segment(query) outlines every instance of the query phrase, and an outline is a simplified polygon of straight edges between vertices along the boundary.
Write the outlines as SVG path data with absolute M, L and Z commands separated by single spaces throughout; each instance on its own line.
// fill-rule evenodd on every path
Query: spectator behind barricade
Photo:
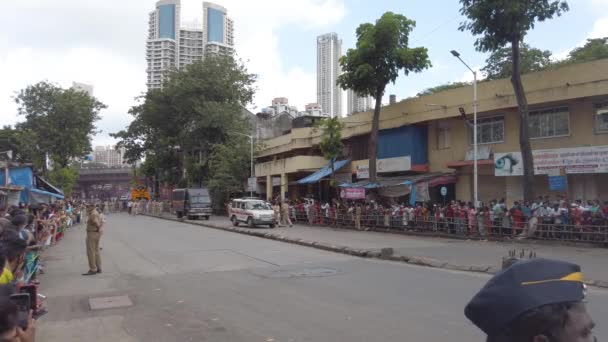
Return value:
M 8 342 L 35 342 L 36 321 L 30 315 L 27 326 L 25 330 L 18 326 L 18 308 L 16 304 L 10 300 L 10 296 L 15 293 L 15 287 L 11 285 L 0 286 L 0 340 Z
M 21 277 L 21 271 L 27 246 L 26 241 L 20 238 L 16 232 L 11 230 L 5 230 L 0 237 L 0 246 L 5 254 L 5 263 L 2 274 L 0 276 L 0 285 L 5 285 Z

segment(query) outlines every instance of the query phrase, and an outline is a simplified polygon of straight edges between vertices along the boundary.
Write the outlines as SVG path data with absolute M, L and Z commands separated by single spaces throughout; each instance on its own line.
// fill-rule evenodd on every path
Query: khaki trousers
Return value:
M 281 214 L 281 225 L 287 225 L 292 226 L 292 223 L 289 216 L 289 212 L 287 211 L 282 211 Z
M 86 238 L 86 247 L 89 266 L 89 271 L 97 271 L 101 270 L 101 260 L 100 256 L 99 243 L 101 235 L 99 232 L 92 232 L 88 231 Z

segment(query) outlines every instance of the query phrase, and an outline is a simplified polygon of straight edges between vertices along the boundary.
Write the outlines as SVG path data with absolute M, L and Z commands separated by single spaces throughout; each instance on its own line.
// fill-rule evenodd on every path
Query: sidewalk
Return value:
M 224 217 L 213 217 L 208 221 L 185 221 L 189 223 L 293 243 L 365 257 L 373 257 L 406 262 L 421 265 L 467 271 L 494 273 L 500 270 L 502 258 L 509 255 L 509 250 L 517 249 L 518 255 L 523 248 L 527 254 L 531 251 L 536 252 L 537 257 L 567 260 L 581 265 L 586 278 L 590 284 L 602 287 L 608 287 L 608 268 L 606 264 L 608 257 L 608 249 L 582 246 L 573 247 L 555 244 L 526 242 L 490 242 L 414 236 L 379 232 L 296 225 L 291 228 L 284 227 L 276 229 L 235 227 Z M 162 218 L 176 220 L 175 216 L 166 215 Z M 388 248 L 392 248 L 392 256 L 389 250 L 381 251 Z

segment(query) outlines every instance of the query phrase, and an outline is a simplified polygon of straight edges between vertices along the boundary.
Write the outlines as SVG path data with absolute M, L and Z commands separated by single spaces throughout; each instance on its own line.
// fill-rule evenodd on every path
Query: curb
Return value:
M 205 227 L 220 230 L 262 238 L 314 248 L 331 252 L 339 253 L 364 258 L 372 258 L 376 259 L 400 262 L 420 266 L 468 272 L 489 274 L 493 275 L 501 270 L 491 266 L 475 265 L 464 265 L 454 264 L 444 261 L 426 257 L 398 255 L 393 255 L 393 248 L 384 248 L 380 250 L 361 249 L 344 246 L 313 241 L 296 238 L 290 238 L 277 233 L 273 233 L 262 231 L 252 231 L 247 229 L 236 227 L 226 227 L 200 222 L 193 222 L 161 216 L 156 216 L 148 214 L 141 214 L 139 215 L 170 221 Z M 584 282 L 588 285 L 603 288 L 608 288 L 608 281 L 588 279 Z

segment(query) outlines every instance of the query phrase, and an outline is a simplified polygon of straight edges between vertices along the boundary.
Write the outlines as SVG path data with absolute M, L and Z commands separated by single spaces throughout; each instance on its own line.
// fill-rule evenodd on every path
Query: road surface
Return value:
M 236 342 L 375 341 L 483 341 L 483 336 L 462 314 L 467 301 L 488 278 L 484 275 L 412 266 L 405 264 L 358 258 L 291 244 L 142 216 L 110 215 L 102 241 L 103 274 L 89 277 L 79 275 L 87 270 L 83 227 L 74 227 L 66 235 L 65 239 L 46 253 L 46 273 L 42 278 L 42 291 L 48 298 L 49 313 L 39 321 L 38 336 L 40 341 L 228 341 Z M 127 295 L 133 302 L 133 307 L 96 311 L 89 310 L 88 298 Z M 608 290 L 592 289 L 590 295 L 590 309 L 601 329 L 608 316 Z M 608 334 L 598 329 L 599 340 L 607 340 Z

